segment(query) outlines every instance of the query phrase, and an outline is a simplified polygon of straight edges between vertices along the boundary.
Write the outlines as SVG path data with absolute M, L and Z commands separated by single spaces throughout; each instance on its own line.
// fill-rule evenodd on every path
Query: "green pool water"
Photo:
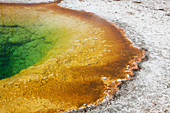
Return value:
M 0 25 L 0 79 L 8 78 L 9 77 L 14 75 L 18 73 L 23 69 L 28 68 L 28 67 L 33 65 L 40 61 L 43 57 L 53 46 L 53 41 L 46 40 L 46 37 L 51 33 L 47 32 L 43 32 L 40 29 L 38 33 L 37 30 L 30 30 L 29 28 L 17 25 Z
M 22 70 L 27 68 L 35 64 L 39 63 L 57 55 L 59 53 L 66 50 L 63 49 L 66 48 L 66 43 L 68 46 L 68 43 L 74 33 L 70 30 L 73 26 L 67 27 L 68 23 L 64 23 L 66 18 L 64 16 L 58 15 L 49 15 L 48 11 L 42 11 L 38 8 L 35 10 L 30 11 L 26 8 L 24 9 L 16 7 L 10 7 L 4 8 L 0 6 L 0 80 L 3 79 L 13 76 L 17 74 Z
M 45 40 L 46 35 L 42 36 L 40 35 L 35 33 L 34 31 L 31 31 L 24 27 L 16 25 L 10 26 L 0 25 L 0 79 L 3 79 L 14 75 L 18 73 L 23 69 L 27 68 L 40 61 L 43 56 L 47 53 L 50 48 L 52 48 L 53 44 L 52 42 L 48 41 Z

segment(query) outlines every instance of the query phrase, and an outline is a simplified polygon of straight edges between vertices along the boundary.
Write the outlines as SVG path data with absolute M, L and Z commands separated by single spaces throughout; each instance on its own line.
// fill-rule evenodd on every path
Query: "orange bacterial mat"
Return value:
M 144 56 L 144 51 L 132 46 L 132 43 L 124 36 L 124 31 L 118 28 L 113 24 L 104 19 L 97 16 L 91 13 L 88 13 L 84 11 L 77 11 L 61 7 L 54 3 L 34 4 L 6 4 L 0 3 L 0 67 L 1 71 L 0 76 L 1 77 L 0 84 L 0 112 L 13 112 L 17 113 L 22 112 L 62 112 L 79 108 L 86 104 L 88 105 L 101 103 L 103 98 L 107 98 L 107 94 L 112 95 L 118 90 L 117 85 L 121 83 L 119 79 L 129 79 L 128 75 L 132 75 L 132 69 L 137 68 L 136 63 L 141 61 Z

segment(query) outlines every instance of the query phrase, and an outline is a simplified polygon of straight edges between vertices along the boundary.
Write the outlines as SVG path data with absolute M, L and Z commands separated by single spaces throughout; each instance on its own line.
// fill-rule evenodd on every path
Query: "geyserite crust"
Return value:
M 15 60 L 17 58 L 17 66 L 14 66 L 13 69 L 18 66 L 24 64 L 23 68 L 17 75 L 4 79 L 0 81 L 0 112 L 24 112 L 57 111 L 55 112 L 66 111 L 72 109 L 76 109 L 80 107 L 84 104 L 89 104 L 94 103 L 107 95 L 103 92 L 106 90 L 106 86 L 111 85 L 112 80 L 122 79 L 127 78 L 127 72 L 125 72 L 127 65 L 132 66 L 133 62 L 139 61 L 144 56 L 142 51 L 132 46 L 130 41 L 128 41 L 123 32 L 112 24 L 101 18 L 92 14 L 81 11 L 76 11 L 60 7 L 53 3 L 48 4 L 0 4 L 0 13 L 1 17 L 0 22 L 1 27 L 0 31 L 3 36 L 0 37 L 6 43 L 14 44 L 12 45 L 21 44 L 16 46 L 11 53 L 11 57 Z M 14 31 L 19 31 L 17 30 L 5 29 L 4 26 L 18 26 L 29 31 L 32 35 L 22 37 L 4 36 L 4 34 L 8 34 L 11 33 L 16 35 Z M 23 52 L 25 55 L 28 52 L 35 51 L 35 54 L 27 54 L 24 59 L 19 57 L 23 54 L 18 52 Z M 30 61 L 34 62 L 32 64 L 26 65 Z M 45 44 L 41 47 L 38 47 L 41 43 Z M 103 80 L 102 77 L 107 77 L 107 80 Z M 25 64 L 28 68 L 24 69 Z M 26 53 L 23 50 L 29 50 Z M 24 63 L 20 62 L 21 58 Z M 42 42 L 38 42 L 40 38 Z M 16 63 L 11 64 L 15 65 Z

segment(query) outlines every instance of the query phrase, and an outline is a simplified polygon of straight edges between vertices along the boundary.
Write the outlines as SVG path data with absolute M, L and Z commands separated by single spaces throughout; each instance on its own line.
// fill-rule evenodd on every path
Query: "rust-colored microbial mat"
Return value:
M 124 32 L 105 20 L 93 14 L 82 11 L 76 11 L 64 8 L 61 7 L 53 3 L 43 4 L 2 4 L 0 6 L 0 84 L 0 112 L 13 112 L 17 113 L 22 112 L 61 112 L 76 109 L 81 107 L 85 104 L 96 104 L 100 102 L 105 98 L 107 94 L 114 94 L 117 89 L 115 85 L 119 82 L 112 82 L 118 79 L 126 79 L 128 78 L 127 74 L 131 74 L 131 69 L 136 67 L 135 62 L 139 62 L 144 56 L 144 52 L 132 46 L 132 43 L 124 36 Z

